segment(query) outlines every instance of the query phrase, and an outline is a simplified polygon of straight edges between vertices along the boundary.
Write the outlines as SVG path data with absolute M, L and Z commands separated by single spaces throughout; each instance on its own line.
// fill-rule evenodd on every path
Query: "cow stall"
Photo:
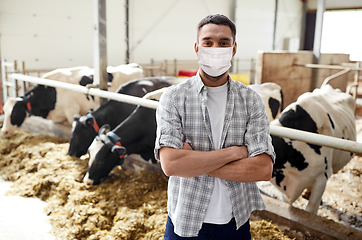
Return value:
M 102 194 L 110 193 L 110 195 L 119 189 L 119 185 L 120 186 L 126 182 L 122 182 L 121 179 L 127 179 L 129 176 L 120 177 L 120 174 L 127 174 L 120 169 L 116 169 L 111 178 L 106 180 L 113 184 L 114 183 L 113 187 L 115 187 L 114 191 L 110 187 L 103 185 L 92 187 L 90 189 L 86 189 L 85 186 L 80 183 L 81 179 L 78 178 L 85 172 L 86 166 L 80 167 L 80 163 L 76 163 L 78 159 L 71 159 L 70 161 L 76 160 L 72 165 L 69 161 L 68 163 L 58 155 L 55 154 L 55 152 L 62 152 L 61 148 L 54 147 L 54 153 L 57 159 L 62 162 L 64 161 L 64 166 L 59 162 L 54 164 L 50 163 L 40 163 L 38 159 L 46 158 L 49 162 L 53 161 L 46 157 L 52 157 L 53 152 L 52 148 L 48 148 L 39 152 L 41 157 L 35 157 L 35 163 L 31 164 L 29 169 L 25 164 L 19 168 L 25 171 L 26 175 L 31 178 L 23 181 L 21 184 L 34 183 L 34 186 L 30 186 L 24 187 L 30 192 L 35 189 L 39 190 L 34 191 L 36 196 L 46 199 L 53 194 L 57 195 L 56 191 L 60 190 L 62 194 L 66 194 L 66 198 L 65 196 L 58 196 L 64 200 L 56 200 L 57 206 L 62 205 L 67 205 L 67 211 L 73 211 L 72 213 L 66 212 L 59 212 L 59 215 L 63 215 L 67 216 L 72 219 L 71 223 L 76 223 L 71 226 L 67 225 L 68 227 L 75 227 L 70 230 L 73 232 L 79 237 L 83 236 L 82 234 L 97 234 L 92 231 L 92 227 L 97 226 L 101 227 L 95 231 L 99 234 L 107 233 L 105 231 L 115 231 L 121 229 L 127 229 L 127 234 L 130 234 L 131 237 L 137 229 L 146 229 L 147 233 L 153 232 L 144 225 L 140 224 L 136 222 L 134 226 L 131 224 L 127 226 L 117 226 L 116 223 L 110 223 L 103 219 L 112 216 L 112 219 L 120 220 L 123 219 L 127 220 L 128 218 L 123 216 L 111 215 L 113 214 L 103 216 L 95 215 L 95 213 L 89 210 L 86 206 L 98 206 L 105 211 L 107 210 L 105 207 L 105 203 L 112 200 L 107 199 L 105 202 L 105 195 Z M 112 213 L 117 212 L 124 213 L 125 216 L 132 215 L 136 218 L 141 215 L 150 215 L 152 216 L 156 214 L 152 208 L 154 206 L 154 202 L 151 201 L 151 203 L 142 204 L 141 208 L 145 207 L 146 213 L 144 211 L 140 213 L 136 211 L 132 211 L 128 212 L 125 210 L 119 209 L 115 210 L 111 210 Z M 59 177 L 52 178 L 50 174 L 45 170 L 41 170 L 46 168 L 47 164 L 50 164 L 52 174 L 59 169 L 63 169 L 63 172 L 59 174 Z M 70 177 L 68 171 L 69 171 L 77 176 L 73 178 L 73 185 L 66 182 L 62 182 L 61 178 L 66 175 Z M 16 170 L 18 163 L 24 160 L 18 160 L 10 163 L 6 161 L 6 165 L 12 165 Z M 146 194 L 157 190 L 152 190 L 155 187 L 151 187 L 151 190 L 146 188 L 142 188 L 140 192 Z M 84 191 L 80 196 L 73 195 L 70 193 L 75 193 L 78 187 Z M 79 226 L 80 223 L 84 224 L 84 220 L 88 224 L 85 224 L 86 229 L 80 229 Z M 132 186 L 141 181 L 139 178 L 135 180 L 131 180 Z M 42 181 L 45 181 L 40 184 L 36 184 L 35 179 L 39 179 L 38 178 Z M 25 153 L 20 153 L 18 157 L 23 158 L 28 155 L 22 155 Z M 98 189 L 106 192 L 101 192 L 100 195 L 96 194 Z M 88 93 L 96 92 L 96 89 L 90 89 Z M 84 158 L 79 160 L 83 162 L 83 164 L 88 162 Z M 350 230 L 347 234 L 359 234 Z M 158 202 L 156 196 L 152 195 L 151 199 L 156 199 L 155 202 Z M 60 226 L 61 230 L 65 225 L 64 220 Z M 51 194 L 45 192 L 49 189 L 53 189 Z M 38 174 L 44 174 L 36 177 L 31 173 Z M 152 220 L 152 219 L 148 221 L 154 221 L 164 223 L 160 220 Z M 305 226 L 301 228 L 305 230 L 309 228 Z M 27 194 L 31 196 L 31 192 L 23 195 L 27 196 Z M 101 219 L 99 224 L 96 219 Z M 52 215 L 53 211 L 52 211 L 47 212 Z M 8 153 L 10 154 L 9 158 L 14 153 Z M 35 151 L 32 155 L 37 155 Z M 119 201 L 123 201 L 117 198 L 117 202 Z M 284 221 L 293 221 L 291 219 Z M 122 221 L 128 223 L 131 221 Z M 159 209 L 159 207 L 157 206 L 154 208 Z M 69 207 L 65 202 L 69 203 Z M 55 217 L 59 220 L 59 216 Z M 104 221 L 105 225 L 101 225 Z M 122 230 L 119 234 L 123 234 Z M 66 144 L 66 142 L 62 142 L 64 143 L 59 144 Z M 114 235 L 117 236 L 124 236 L 122 235 Z M 16 175 L 15 171 L 12 173 Z M 150 225 L 155 226 L 154 223 Z M 341 228 L 350 229 L 345 227 Z M 153 236 L 157 239 L 156 235 Z M 77 174 L 76 171 L 80 171 Z M 91 199 L 97 199 L 94 201 Z M 124 199 L 123 202 L 127 202 Z M 285 206 L 281 207 L 285 209 Z M 273 206 L 272 209 L 276 209 Z M 141 220 L 141 224 L 144 220 Z M 132 237 L 128 238 L 132 240 Z M 355 171 L 358 173 L 359 170 Z M 46 140 L 48 142 L 52 141 Z M 64 167 L 69 165 L 69 167 Z M 134 194 L 136 196 L 140 195 Z M 60 211 L 62 209 L 57 209 Z M 148 183 L 148 180 L 145 182 Z M 19 186 L 21 185 L 19 182 Z M 290 226 L 292 225 L 286 224 Z M 55 189 L 54 191 L 53 186 Z

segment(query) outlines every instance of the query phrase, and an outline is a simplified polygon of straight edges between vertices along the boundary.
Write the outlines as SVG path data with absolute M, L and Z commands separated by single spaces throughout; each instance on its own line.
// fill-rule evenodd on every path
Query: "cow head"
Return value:
M 32 115 L 39 116 L 45 118 L 47 117 L 50 111 L 54 109 L 56 100 L 56 91 L 54 87 L 47 87 L 43 85 L 37 85 L 23 96 L 16 98 L 9 98 L 5 104 L 4 109 L 5 117 L 4 124 L 1 130 L 2 133 L 8 136 L 12 135 L 17 127 L 20 127 L 28 115 Z
M 102 126 L 98 133 L 98 135 L 93 141 L 91 145 L 88 150 L 90 156 L 89 161 L 88 170 L 86 175 L 83 180 L 83 182 L 89 185 L 96 185 L 100 183 L 103 178 L 107 177 L 111 170 L 118 165 L 122 165 L 124 161 L 124 156 L 126 149 L 120 145 L 120 138 L 114 133 L 110 129 L 109 125 L 105 124 L 107 125 Z
M 91 144 L 93 140 L 96 136 L 99 130 L 97 122 L 93 115 L 89 112 L 86 116 L 74 115 L 74 120 L 72 126 L 72 134 L 70 138 L 69 145 L 68 155 L 73 156 L 79 157 L 87 153 L 88 148 Z
M 6 102 L 3 108 L 4 112 L 4 121 L 3 126 L 1 130 L 2 134 L 9 136 L 13 135 L 16 128 L 22 125 L 27 115 L 27 105 L 23 98 L 9 98 Z

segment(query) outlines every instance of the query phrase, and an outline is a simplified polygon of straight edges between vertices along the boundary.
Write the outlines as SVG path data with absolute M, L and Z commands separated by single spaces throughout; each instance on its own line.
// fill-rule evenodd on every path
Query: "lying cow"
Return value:
M 291 204 L 298 198 L 305 189 L 310 191 L 309 202 L 305 210 L 312 213 L 317 213 L 319 205 L 329 177 L 338 171 L 349 162 L 353 154 L 348 152 L 280 137 L 272 136 L 273 145 L 276 153 L 276 161 L 274 165 L 273 174 L 271 181 L 285 196 L 287 201 Z M 355 140 L 356 136 L 355 119 L 354 114 L 355 102 L 352 96 L 342 92 L 338 89 L 333 89 L 329 84 L 320 89 L 316 89 L 312 92 L 304 93 L 293 103 L 286 107 L 278 120 L 272 121 L 270 125 L 281 126 L 331 136 L 338 138 L 350 140 Z
M 156 133 L 156 127 L 155 110 L 139 107 L 127 118 L 127 119 L 114 129 L 107 134 L 105 130 L 100 132 L 91 145 L 88 150 L 90 157 L 88 171 L 83 181 L 88 184 L 99 184 L 101 179 L 107 176 L 114 167 L 123 163 L 123 156 L 127 151 L 127 154 L 140 154 L 144 160 L 151 160 L 154 164 L 156 161 L 154 155 L 154 148 Z M 256 88 L 265 97 L 262 99 L 269 99 L 276 95 L 276 97 L 282 103 L 282 96 L 280 87 L 276 84 L 262 84 L 263 86 Z M 143 98 L 154 99 L 159 100 L 161 91 L 155 91 L 148 94 Z M 265 96 L 269 93 L 270 95 L 271 92 L 276 93 L 270 97 Z M 279 110 L 277 109 L 278 112 L 283 104 L 279 104 Z M 273 92 L 274 88 L 279 90 Z M 269 106 L 267 101 L 265 106 Z M 118 141 L 119 146 L 115 145 Z M 118 136 L 121 138 L 115 137 L 113 136 Z
M 18 98 L 9 98 L 4 105 L 4 114 L 5 112 L 4 123 L 1 132 L 4 134 L 9 136 L 13 134 L 16 127 L 20 127 L 27 116 L 32 115 L 39 116 L 51 120 L 55 123 L 65 123 L 72 124 L 74 114 L 85 114 L 89 109 L 94 108 L 95 104 L 94 99 L 89 99 L 83 94 L 60 88 L 49 87 L 41 85 L 37 85 L 22 96 Z M 57 80 L 68 83 L 78 84 L 83 75 L 93 71 L 87 67 L 74 67 L 76 68 L 62 69 L 58 69 L 43 75 L 42 78 Z
M 21 126 L 27 116 L 32 115 L 39 116 L 51 120 L 56 123 L 71 125 L 76 114 L 84 115 L 90 110 L 99 105 L 97 101 L 83 94 L 76 92 L 60 88 L 47 87 L 41 86 L 37 86 L 28 91 L 25 95 L 18 98 L 9 98 L 4 105 L 4 111 L 5 115 L 4 122 L 1 132 L 8 136 L 12 135 L 17 127 Z M 74 84 L 79 84 L 84 86 L 93 82 L 94 69 L 84 66 L 69 68 L 59 68 L 43 75 L 42 78 L 54 80 Z M 110 72 L 108 81 L 113 82 L 110 92 L 121 83 L 127 81 L 143 76 L 143 70 L 138 64 L 129 64 L 127 65 L 121 65 L 117 67 L 110 67 Z
M 81 117 L 78 116 L 74 118 L 68 153 L 69 155 L 79 157 L 87 153 L 88 148 L 97 134 L 100 126 L 107 124 L 113 129 L 130 115 L 136 107 L 136 105 L 110 100 L 102 105 L 92 113 L 89 113 Z M 166 77 L 148 77 L 150 78 L 145 78 L 133 80 L 121 85 L 117 92 L 138 97 L 142 97 L 147 93 L 162 88 L 170 86 L 169 80 L 174 78 Z
M 112 67 L 114 66 L 109 66 L 107 67 L 108 77 L 108 83 L 107 81 L 108 88 L 107 90 L 111 92 L 116 92 L 119 87 L 123 84 L 131 80 L 137 79 L 139 78 L 143 78 L 143 69 L 139 64 L 135 63 L 131 63 L 129 64 L 123 64 L 118 66 Z M 80 82 L 81 85 L 85 86 L 89 84 L 93 84 L 94 72 L 93 68 L 88 74 L 84 74 Z

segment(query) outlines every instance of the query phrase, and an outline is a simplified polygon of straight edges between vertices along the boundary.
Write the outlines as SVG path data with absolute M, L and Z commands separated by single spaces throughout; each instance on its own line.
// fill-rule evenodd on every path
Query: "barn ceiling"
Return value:
M 362 0 L 325 0 L 325 7 L 327 10 L 332 9 L 345 9 L 362 8 Z M 319 0 L 305 0 L 308 1 L 308 10 L 315 10 L 317 9 L 317 5 Z

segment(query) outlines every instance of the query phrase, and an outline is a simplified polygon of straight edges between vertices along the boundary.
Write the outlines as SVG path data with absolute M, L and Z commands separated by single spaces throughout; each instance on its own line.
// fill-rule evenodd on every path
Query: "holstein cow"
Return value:
M 139 78 L 143 78 L 143 69 L 139 64 L 135 63 L 132 63 L 128 64 L 123 64 L 118 66 L 112 67 L 114 66 L 109 66 L 107 67 L 108 77 L 108 81 L 107 86 L 108 84 L 108 88 L 107 90 L 111 92 L 116 92 L 119 87 L 123 84 L 131 80 L 137 79 Z M 92 70 L 89 74 L 85 74 L 82 78 L 80 82 L 81 85 L 85 86 L 93 83 L 94 74 L 94 70 L 92 68 Z
M 60 88 L 47 87 L 41 86 L 37 86 L 29 91 L 25 95 L 18 98 L 9 98 L 4 106 L 4 111 L 5 115 L 4 122 L 1 132 L 8 136 L 12 135 L 15 129 L 21 125 L 27 116 L 31 115 L 40 116 L 51 120 L 55 123 L 63 123 L 71 125 L 73 121 L 74 115 L 78 114 L 83 115 L 89 110 L 94 108 L 99 105 L 97 101 L 83 94 Z M 42 78 L 60 81 L 65 83 L 78 84 L 85 86 L 93 82 L 94 69 L 84 66 L 69 68 L 59 68 L 43 75 Z M 117 67 L 109 67 L 108 80 L 112 85 L 108 91 L 114 91 L 122 83 L 129 81 L 133 79 L 143 77 L 143 70 L 138 64 L 134 64 L 121 65 Z
M 142 107 L 138 107 L 129 117 L 114 129 L 111 131 L 109 126 L 105 126 L 103 130 L 99 131 L 98 135 L 94 140 L 88 150 L 90 156 L 89 163 L 89 169 L 83 181 L 88 184 L 99 184 L 101 179 L 106 177 L 114 167 L 123 163 L 123 156 L 127 151 L 127 154 L 140 154 L 145 161 L 150 160 L 154 163 L 156 162 L 154 155 L 154 149 L 156 130 L 155 110 Z M 279 85 L 268 83 L 256 88 L 259 94 L 263 96 L 263 100 L 268 99 L 265 103 L 268 108 L 270 106 L 268 102 L 272 102 L 271 98 L 278 99 L 280 104 L 276 110 L 276 112 L 280 111 L 282 104 L 282 93 Z M 143 97 L 145 98 L 158 100 L 160 98 L 162 91 L 154 91 Z M 270 113 L 274 111 L 269 110 Z M 274 117 L 278 116 L 274 114 Z M 271 114 L 271 120 L 273 117 Z
M 89 109 L 94 108 L 95 103 L 93 99 L 87 99 L 86 95 L 71 91 L 59 88 L 49 87 L 41 85 L 37 85 L 22 96 L 18 98 L 9 98 L 4 105 L 4 111 L 5 115 L 4 122 L 1 132 L 6 135 L 12 135 L 16 127 L 20 127 L 27 116 L 32 115 L 38 116 L 52 120 L 55 123 L 65 123 L 72 124 L 74 114 L 85 114 Z M 63 82 L 75 84 L 79 84 L 81 77 L 88 74 L 93 70 L 88 67 L 74 67 L 76 68 L 58 69 L 43 75 L 42 78 L 57 80 Z
M 280 114 L 283 109 L 283 93 L 281 88 L 278 84 L 270 82 L 266 82 L 268 83 L 258 84 L 253 84 L 248 86 L 258 93 L 261 97 L 265 105 L 266 111 L 269 121 L 270 122 L 278 118 Z
M 276 153 L 276 161 L 274 165 L 273 174 L 271 181 L 285 196 L 287 201 L 291 204 L 300 196 L 305 189 L 310 191 L 309 202 L 305 210 L 312 213 L 317 213 L 328 178 L 334 173 L 338 171 L 349 162 L 353 154 L 348 152 L 289 139 L 275 136 L 272 136 L 273 145 Z M 356 140 L 356 133 L 354 112 L 355 102 L 352 96 L 342 92 L 338 89 L 333 89 L 329 84 L 320 89 L 316 89 L 312 92 L 302 94 L 296 101 L 285 108 L 281 114 L 280 118 L 272 122 L 271 125 L 280 126 L 331 136 L 343 139 L 352 140 Z
M 69 155 L 79 157 L 87 153 L 88 148 L 97 134 L 100 126 L 107 124 L 113 129 L 130 115 L 136 107 L 136 105 L 111 100 L 106 102 L 93 112 L 81 117 L 79 115 L 74 118 L 68 153 Z M 161 88 L 170 86 L 169 80 L 174 78 L 170 77 L 150 77 L 130 81 L 120 86 L 120 87 L 117 91 L 118 93 L 130 95 L 138 97 L 142 97 L 147 93 Z
M 127 150 L 127 154 L 139 154 L 145 160 L 150 160 L 154 163 L 156 163 L 154 152 L 156 133 L 156 110 L 154 109 L 138 106 L 127 119 L 126 119 L 114 129 L 111 132 L 109 125 L 102 126 L 97 136 L 93 141 L 88 150 L 90 156 L 89 161 L 88 170 L 83 180 L 87 185 L 96 185 L 100 183 L 101 179 L 107 177 L 111 170 L 118 165 L 122 165 L 124 161 L 124 156 Z M 149 93 L 144 96 L 145 99 L 159 100 L 163 92 L 167 88 L 163 88 Z

